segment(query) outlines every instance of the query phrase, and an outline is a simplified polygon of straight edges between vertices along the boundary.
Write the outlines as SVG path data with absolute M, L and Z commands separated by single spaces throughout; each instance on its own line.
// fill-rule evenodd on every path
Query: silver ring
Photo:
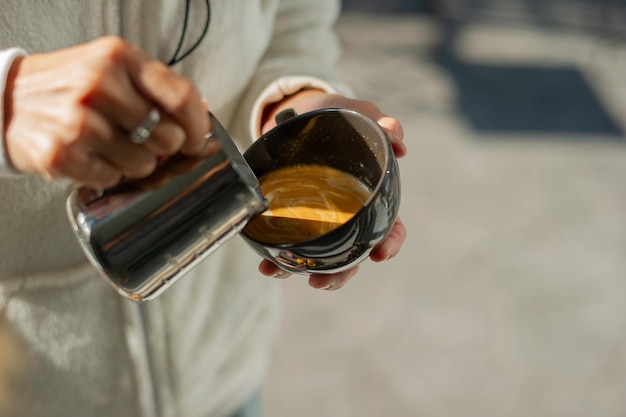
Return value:
M 130 139 L 133 143 L 138 144 L 142 144 L 146 142 L 150 136 L 152 131 L 159 122 L 160 120 L 160 116 L 159 111 L 153 108 L 149 112 L 145 119 L 142 121 L 141 125 L 130 134 Z

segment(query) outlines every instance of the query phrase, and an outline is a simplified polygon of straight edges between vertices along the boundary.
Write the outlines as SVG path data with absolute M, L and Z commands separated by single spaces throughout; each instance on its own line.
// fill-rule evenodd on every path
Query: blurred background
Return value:
M 358 276 L 339 292 L 313 291 L 298 276 L 284 282 L 284 318 L 265 390 L 265 412 L 268 417 L 545 417 L 626 416 L 626 99 L 626 3 L 622 0 L 346 0 L 337 29 L 346 50 L 339 69 L 361 98 L 371 100 L 403 123 L 410 155 L 400 161 L 403 185 L 402 217 L 410 233 L 400 255 L 385 264 L 364 263 Z

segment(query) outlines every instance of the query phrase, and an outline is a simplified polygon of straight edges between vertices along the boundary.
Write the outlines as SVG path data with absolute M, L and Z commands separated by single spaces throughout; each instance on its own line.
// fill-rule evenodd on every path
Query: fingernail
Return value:
M 339 288 L 338 282 L 335 280 L 330 281 L 325 287 L 319 288 L 322 290 L 329 291 L 333 291 Z
M 291 275 L 289 272 L 282 270 L 280 270 L 271 276 L 274 278 L 280 279 L 284 279 L 290 276 Z

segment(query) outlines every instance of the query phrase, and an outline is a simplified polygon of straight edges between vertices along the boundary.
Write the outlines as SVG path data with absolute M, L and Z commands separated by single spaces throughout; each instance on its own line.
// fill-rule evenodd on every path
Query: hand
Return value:
M 152 173 L 157 165 L 157 161 L 179 152 L 189 155 L 201 154 L 205 143 L 203 137 L 210 129 L 210 123 L 199 93 L 191 83 L 158 61 L 151 59 L 138 49 L 118 38 L 107 37 L 77 46 L 49 53 L 33 55 L 16 60 L 10 70 L 4 95 L 4 137 L 8 158 L 17 171 L 32 173 L 38 173 L 48 179 L 68 178 L 80 184 L 103 188 L 114 186 L 123 178 L 143 178 Z M 160 112 L 161 118 L 146 142 L 140 145 L 130 142 L 129 134 L 139 126 L 153 107 Z
M 293 108 L 297 114 L 323 108 L 348 108 L 367 115 L 377 121 L 385 131 L 392 145 L 396 157 L 401 158 L 407 154 L 407 149 L 403 142 L 403 128 L 398 120 L 386 115 L 376 106 L 372 102 L 351 99 L 338 95 L 328 94 L 320 90 L 305 90 L 287 98 L 277 105 L 265 112 L 262 128 L 263 134 L 275 126 L 274 116 L 283 109 Z M 406 237 L 406 230 L 401 220 L 398 218 L 388 236 L 370 252 L 370 259 L 375 262 L 381 262 L 392 258 L 397 255 Z M 344 286 L 358 271 L 357 267 L 335 274 L 313 274 L 309 276 L 309 285 L 314 288 L 329 290 L 335 290 Z M 259 270 L 262 274 L 278 278 L 286 278 L 291 275 L 284 271 L 270 261 L 264 260 L 259 264 Z

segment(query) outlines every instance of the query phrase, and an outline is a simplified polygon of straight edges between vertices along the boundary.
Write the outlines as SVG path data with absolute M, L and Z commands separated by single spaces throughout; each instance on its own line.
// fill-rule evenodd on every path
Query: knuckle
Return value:
M 71 157 L 69 155 L 68 149 L 62 146 L 57 142 L 56 142 L 50 146 L 49 146 L 46 153 L 41 160 L 41 170 L 45 172 L 57 172 L 64 174 L 69 161 L 71 161 Z
M 103 57 L 110 62 L 115 62 L 119 60 L 126 52 L 129 47 L 129 45 L 126 41 L 119 37 L 115 36 L 105 36 L 95 41 L 100 43 L 99 47 Z
M 98 95 L 102 92 L 106 92 L 108 87 L 107 85 L 107 81 L 110 75 L 110 71 L 113 65 L 108 61 L 99 66 L 97 70 L 87 72 L 83 78 L 83 97 L 81 98 L 81 102 L 88 103 L 93 98 L 98 98 Z
M 84 69 L 79 76 L 75 79 L 74 84 L 76 88 L 76 101 L 80 104 L 88 104 L 92 101 L 98 99 L 102 93 L 107 91 L 108 87 L 108 80 L 115 64 L 111 60 L 103 59 L 93 67 Z
M 173 100 L 173 104 L 172 104 L 174 112 L 181 112 L 186 110 L 192 102 L 193 103 L 199 96 L 199 95 L 195 88 L 190 82 L 185 81 L 180 83 L 177 87 L 176 94 Z
M 185 142 L 186 137 L 185 132 L 182 127 L 172 122 L 173 123 L 166 123 L 161 130 L 158 144 L 159 146 L 159 152 L 165 155 L 170 155 L 175 153 L 182 147 Z
M 55 147 L 50 147 L 47 154 L 40 160 L 40 172 L 47 174 L 51 174 L 58 179 L 62 177 L 72 179 L 82 183 L 87 181 L 91 166 L 85 163 L 87 158 L 81 158 L 74 147 L 70 147 L 57 143 Z
M 166 155 L 171 155 L 177 152 L 181 147 L 183 143 L 183 141 L 173 140 L 167 140 L 163 142 L 162 147 L 162 152 Z

